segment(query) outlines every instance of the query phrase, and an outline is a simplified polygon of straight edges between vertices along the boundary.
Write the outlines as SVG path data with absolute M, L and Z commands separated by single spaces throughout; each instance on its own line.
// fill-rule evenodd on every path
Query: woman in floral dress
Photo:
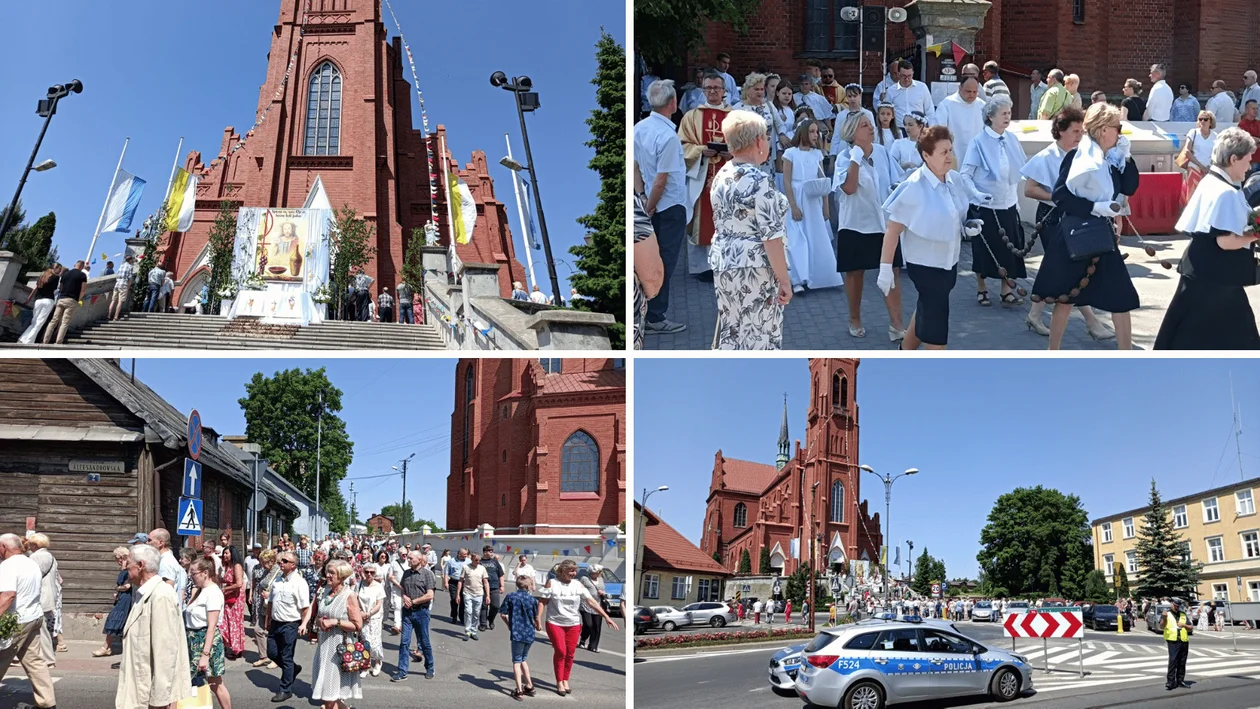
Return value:
M 322 702 L 323 709 L 347 709 L 346 699 L 358 699 L 362 697 L 359 673 L 355 672 L 342 672 L 336 646 L 354 638 L 363 627 L 363 617 L 357 596 L 347 581 L 354 574 L 351 565 L 343 560 L 333 560 L 327 564 L 325 576 L 326 586 L 320 593 L 317 603 L 307 609 L 298 634 L 304 633 L 309 625 L 312 630 L 318 631 L 318 644 L 315 650 L 311 685 L 312 699 Z
M 765 120 L 752 111 L 735 110 L 729 113 L 722 123 L 723 134 L 733 158 L 722 167 L 714 178 L 710 196 L 713 208 L 715 232 L 709 251 L 709 262 L 713 271 L 718 313 L 713 348 L 727 350 L 782 349 L 782 312 L 792 296 L 784 249 L 785 226 L 788 204 L 784 195 L 775 189 L 773 178 L 761 168 L 770 151 Z
M 246 606 L 244 588 L 248 580 L 234 546 L 225 546 L 222 557 L 223 568 L 222 591 L 226 602 L 220 624 L 228 659 L 235 660 L 244 652 L 245 643 L 244 615 Z

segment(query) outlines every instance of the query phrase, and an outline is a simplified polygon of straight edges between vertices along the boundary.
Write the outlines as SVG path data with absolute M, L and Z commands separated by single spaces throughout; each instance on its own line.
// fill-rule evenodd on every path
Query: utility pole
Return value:
M 251 520 L 250 535 L 250 545 L 251 549 L 256 540 L 257 528 L 257 515 L 259 510 L 256 509 L 256 504 L 258 493 L 258 452 L 253 452 L 253 496 L 250 501 L 250 516 Z
M 356 521 L 355 518 L 357 515 L 357 494 L 354 489 L 354 482 L 351 480 L 350 487 L 350 492 L 352 496 L 351 516 L 350 523 L 355 525 Z
M 316 513 L 314 523 L 314 530 L 316 534 L 316 539 L 319 540 L 319 520 L 322 514 L 322 509 L 320 506 L 320 481 L 322 450 L 322 424 L 323 402 L 323 394 L 321 390 L 319 394 L 319 410 L 317 416 L 317 459 L 316 482 Z
M 1240 480 L 1245 480 L 1245 475 L 1241 459 L 1240 439 L 1242 431 L 1240 408 L 1236 404 L 1234 397 L 1234 392 L 1232 382 L 1232 371 L 1230 375 L 1231 399 L 1231 406 L 1233 413 L 1235 432 L 1236 452 L 1240 474 Z
M 907 583 L 908 585 L 913 582 L 913 552 L 914 544 L 912 540 L 907 540 L 908 550 L 909 548 L 907 563 L 908 561 L 907 576 Z

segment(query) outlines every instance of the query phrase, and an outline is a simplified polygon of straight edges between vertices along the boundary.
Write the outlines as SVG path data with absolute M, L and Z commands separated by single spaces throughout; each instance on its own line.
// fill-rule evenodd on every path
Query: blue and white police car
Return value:
M 777 651 L 769 661 L 769 679 L 771 687 L 777 694 L 795 694 L 795 680 L 803 660 L 802 653 L 806 645 L 798 644 Z
M 1027 658 L 985 646 L 941 625 L 924 623 L 915 616 L 881 623 L 862 623 L 823 630 L 803 648 L 795 682 L 796 692 L 810 704 L 848 709 L 880 709 L 890 704 L 969 695 L 989 695 L 998 701 L 1011 701 L 1032 688 L 1032 671 Z

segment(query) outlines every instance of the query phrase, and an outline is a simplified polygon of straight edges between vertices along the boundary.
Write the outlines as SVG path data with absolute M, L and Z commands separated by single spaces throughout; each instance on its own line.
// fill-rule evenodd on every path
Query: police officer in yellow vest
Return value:
M 1178 687 L 1190 687 L 1185 681 L 1186 667 L 1191 629 L 1187 616 L 1183 611 L 1184 601 L 1174 597 L 1171 601 L 1171 609 L 1161 617 L 1159 626 L 1167 643 L 1168 651 L 1168 665 L 1166 683 L 1166 690 L 1172 690 Z

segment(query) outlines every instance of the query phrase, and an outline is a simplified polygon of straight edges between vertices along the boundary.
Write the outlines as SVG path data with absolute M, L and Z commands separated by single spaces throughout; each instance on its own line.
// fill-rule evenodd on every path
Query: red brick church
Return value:
M 188 232 L 167 234 L 160 263 L 176 277 L 175 302 L 184 303 L 200 290 L 207 277 L 206 248 L 210 228 L 224 199 L 239 207 L 301 208 L 319 178 L 334 210 L 348 204 L 375 229 L 377 254 L 366 270 L 375 280 L 373 295 L 382 287 L 396 288 L 413 228 L 423 228 L 431 215 L 429 170 L 423 133 L 413 126 L 413 92 L 401 39 L 388 37 L 379 0 L 308 0 L 284 0 L 278 0 L 279 10 L 256 115 L 269 114 L 240 150 L 232 151 L 243 139 L 231 126 L 225 129 L 221 146 L 206 160 L 198 150 L 188 154 L 184 167 L 199 177 L 194 225 Z M 499 264 L 502 295 L 509 298 L 512 280 L 523 278 L 523 268 L 516 260 L 504 204 L 496 198 L 485 153 L 477 150 L 459 172 L 477 202 L 477 223 L 470 243 L 457 248 L 463 262 Z M 439 187 L 437 213 L 442 245 L 449 244 L 445 188 Z M 445 128 L 438 124 L 430 140 L 442 173 L 440 145 Z M 289 81 L 278 97 L 293 52 L 298 52 Z
M 455 372 L 455 400 L 451 423 L 451 456 L 447 487 L 446 529 L 467 530 L 483 524 L 527 534 L 598 533 L 598 528 L 617 525 L 626 519 L 626 372 L 623 359 L 460 359 Z
M 804 448 L 799 438 L 792 454 L 789 441 L 786 402 L 779 439 L 777 461 L 773 465 L 724 457 L 721 451 L 716 452 L 700 548 L 710 557 L 717 551 L 721 562 L 731 573 L 737 572 L 743 551 L 748 551 L 754 574 L 760 572 L 759 563 L 762 548 L 770 550 L 770 564 L 777 574 L 790 574 L 814 555 L 816 568 L 837 566 L 849 560 L 878 560 L 882 537 L 879 515 L 868 515 L 866 501 L 860 501 L 859 434 L 856 377 L 859 362 L 855 359 L 810 359 L 811 386 Z M 793 552 L 804 528 L 805 540 L 799 543 L 799 555 Z

